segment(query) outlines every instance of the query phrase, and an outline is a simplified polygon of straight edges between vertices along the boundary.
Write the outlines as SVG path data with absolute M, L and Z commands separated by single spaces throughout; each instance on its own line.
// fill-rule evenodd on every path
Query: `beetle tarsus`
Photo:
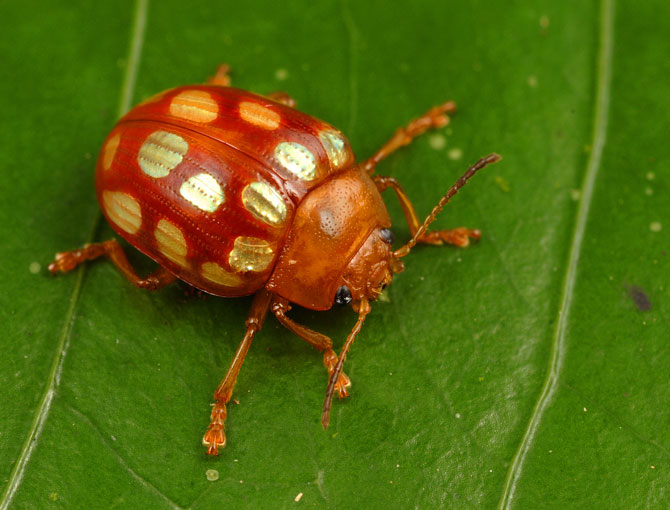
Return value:
M 345 398 L 349 396 L 348 390 L 351 388 L 351 380 L 344 372 L 340 372 L 339 376 L 335 385 L 335 389 L 338 393 L 338 398 Z M 324 364 L 328 370 L 329 378 L 332 377 L 338 362 L 338 358 L 333 349 L 326 349 L 324 352 Z
M 441 245 L 445 243 L 460 247 L 467 247 L 470 243 L 470 239 L 477 241 L 481 238 L 481 231 L 478 229 L 471 229 L 464 227 L 459 227 L 454 229 L 444 230 L 439 230 L 426 232 L 418 241 L 420 243 L 435 245 Z
M 72 255 L 80 250 L 76 250 L 71 252 L 63 252 L 57 253 L 53 262 L 48 265 L 48 269 L 50 273 L 55 275 L 60 272 L 68 272 L 74 269 L 78 264 L 77 259 Z
M 219 402 L 217 402 L 212 409 L 210 425 L 203 437 L 203 445 L 208 447 L 207 452 L 208 455 L 218 455 L 218 448 L 226 445 L 225 427 L 224 423 L 227 416 L 227 412 L 226 405 Z

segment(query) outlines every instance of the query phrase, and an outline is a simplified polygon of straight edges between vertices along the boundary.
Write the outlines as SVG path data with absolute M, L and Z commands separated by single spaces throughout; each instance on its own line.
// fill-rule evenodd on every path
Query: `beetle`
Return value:
M 480 238 L 480 231 L 462 227 L 450 230 L 427 231 L 439 211 L 478 170 L 501 159 L 495 152 L 479 160 L 460 177 L 421 224 L 409 198 L 394 177 L 373 176 L 376 164 L 429 129 L 444 127 L 457 108 L 452 100 L 435 107 L 397 131 L 372 157 L 357 163 L 348 141 L 339 130 L 296 109 L 294 99 L 282 92 L 259 95 L 231 87 L 228 66 L 222 65 L 206 85 L 178 86 L 150 98 L 123 115 L 105 140 L 97 163 L 95 184 L 98 201 L 108 222 L 121 237 L 160 265 L 143 279 L 129 263 L 120 244 L 114 239 L 58 254 L 48 268 L 54 274 L 73 270 L 79 264 L 105 255 L 134 286 L 155 291 L 179 279 L 204 292 L 218 296 L 234 297 L 254 294 L 245 333 L 226 374 L 215 392 L 210 424 L 202 440 L 209 454 L 215 455 L 226 444 L 225 421 L 235 382 L 254 336 L 260 330 L 269 312 L 284 326 L 322 352 L 329 379 L 320 421 L 327 429 L 333 394 L 346 398 L 351 384 L 342 367 L 350 347 L 359 333 L 374 301 L 404 266 L 401 260 L 418 243 L 437 245 L 446 243 L 462 247 Z M 293 305 L 321 311 L 336 305 L 350 305 L 359 316 L 337 357 L 330 338 L 296 323 L 287 314 Z M 388 189 L 395 191 L 410 229 L 411 240 L 394 251 L 390 219 L 380 193 Z

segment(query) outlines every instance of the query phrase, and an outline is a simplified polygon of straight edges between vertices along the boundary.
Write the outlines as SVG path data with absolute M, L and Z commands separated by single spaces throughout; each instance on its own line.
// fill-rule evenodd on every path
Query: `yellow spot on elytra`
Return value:
M 268 242 L 262 239 L 253 237 L 240 236 L 235 239 L 234 246 L 229 255 L 229 264 L 234 271 L 242 273 L 250 271 L 259 272 L 268 268 L 274 258 L 274 251 Z
M 208 92 L 200 90 L 187 90 L 174 97 L 171 102 L 169 111 L 173 116 L 197 122 L 207 123 L 211 122 L 217 118 L 219 110 L 218 104 Z
M 117 149 L 119 145 L 121 136 L 120 133 L 116 133 L 115 135 L 108 140 L 104 147 L 103 152 L 103 156 L 102 161 L 104 170 L 108 170 L 111 166 Z
M 275 159 L 290 173 L 302 180 L 310 181 L 316 178 L 316 160 L 313 154 L 304 146 L 295 142 L 282 142 L 275 147 L 274 154 Z
M 659 232 L 662 230 L 662 226 L 661 222 L 657 221 L 655 221 L 650 223 L 649 227 L 652 232 Z
M 188 143 L 181 136 L 165 131 L 155 131 L 149 135 L 139 150 L 137 160 L 143 172 L 152 177 L 158 178 L 167 176 L 182 160 L 188 149 Z
M 177 226 L 165 219 L 161 219 L 158 223 L 154 233 L 157 245 L 162 254 L 175 263 L 182 266 L 187 266 L 186 257 L 188 250 L 185 238 L 182 232 Z
M 250 184 L 245 187 L 242 192 L 242 201 L 244 206 L 253 216 L 266 223 L 273 226 L 279 226 L 286 220 L 287 207 L 280 193 L 271 186 L 263 182 L 258 181 Z
M 140 228 L 142 221 L 141 209 L 138 201 L 126 193 L 113 191 L 103 191 L 102 197 L 103 207 L 109 218 L 113 223 L 123 230 L 131 234 L 135 234 Z
M 347 161 L 348 155 L 345 146 L 345 142 L 343 136 L 333 129 L 328 129 L 319 133 L 320 140 L 324 148 L 333 167 L 339 168 Z
M 243 120 L 263 129 L 272 130 L 277 129 L 280 125 L 281 118 L 279 113 L 269 108 L 254 102 L 241 102 L 239 106 L 239 112 L 240 116 Z
M 225 200 L 224 192 L 221 186 L 214 177 L 206 173 L 200 173 L 190 178 L 181 185 L 180 190 L 180 194 L 189 202 L 196 207 L 207 212 L 214 212 Z
M 213 262 L 207 262 L 201 265 L 201 275 L 209 281 L 228 287 L 236 287 L 241 285 L 244 281 L 239 276 L 223 269 L 220 265 Z

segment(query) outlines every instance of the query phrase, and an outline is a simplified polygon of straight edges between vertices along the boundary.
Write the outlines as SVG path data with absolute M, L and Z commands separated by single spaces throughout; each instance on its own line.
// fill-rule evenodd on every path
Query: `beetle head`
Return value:
M 489 164 L 499 161 L 500 156 L 496 154 L 492 154 L 481 159 L 468 169 L 447 192 L 416 231 L 408 243 L 393 252 L 391 247 L 394 240 L 393 234 L 388 228 L 376 227 L 371 233 L 351 260 L 340 278 L 340 284 L 335 296 L 335 304 L 341 304 L 356 303 L 364 301 L 372 301 L 378 298 L 384 288 L 391 282 L 393 274 L 402 272 L 405 268 L 401 258 L 407 255 L 422 237 L 441 210 L 475 173 Z
M 391 244 L 393 240 L 390 229 L 377 227 L 372 231 L 363 244 L 351 260 L 340 277 L 338 289 L 334 300 L 335 304 L 347 304 L 352 301 L 357 302 L 363 299 L 370 301 L 375 300 L 386 286 L 392 282 L 393 269 L 391 264 L 392 256 Z

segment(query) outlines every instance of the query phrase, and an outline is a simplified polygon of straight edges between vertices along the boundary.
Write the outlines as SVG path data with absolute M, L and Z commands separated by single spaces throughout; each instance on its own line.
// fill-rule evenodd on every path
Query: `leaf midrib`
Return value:
M 600 27 L 599 48 L 597 64 L 597 85 L 594 108 L 593 136 L 592 149 L 583 179 L 581 197 L 575 221 L 574 227 L 558 311 L 556 325 L 552 339 L 547 375 L 523 436 L 509 467 L 498 508 L 510 509 L 513 502 L 516 488 L 542 418 L 551 403 L 557 388 L 565 357 L 567 324 L 569 319 L 583 240 L 603 151 L 606 141 L 610 96 L 614 16 L 614 0 L 602 0 L 600 8 Z

